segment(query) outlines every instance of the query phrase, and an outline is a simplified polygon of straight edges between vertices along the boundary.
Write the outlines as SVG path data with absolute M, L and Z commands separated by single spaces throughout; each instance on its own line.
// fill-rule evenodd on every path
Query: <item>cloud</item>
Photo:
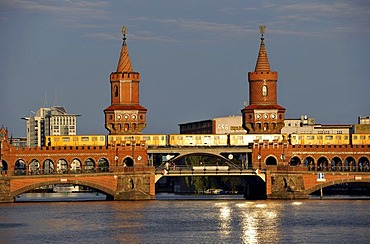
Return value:
M 97 1 L 77 0 L 72 1 L 70 0 L 51 0 L 47 1 L 37 0 L 13 0 L 3 4 L 8 6 L 8 7 L 21 9 L 32 12 L 39 12 L 53 14 L 58 16 L 61 18 L 90 18 L 88 19 L 97 18 L 105 18 L 109 16 L 109 12 L 105 8 L 109 7 L 109 2 L 96 0 Z

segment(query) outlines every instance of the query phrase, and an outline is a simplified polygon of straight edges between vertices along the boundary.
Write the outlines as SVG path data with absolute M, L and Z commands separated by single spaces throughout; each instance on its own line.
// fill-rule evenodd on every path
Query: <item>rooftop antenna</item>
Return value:
M 44 107 L 48 107 L 47 96 L 45 91 L 44 103 Z
M 55 90 L 55 97 L 53 107 L 54 105 L 54 107 L 58 105 L 57 92 L 57 90 Z

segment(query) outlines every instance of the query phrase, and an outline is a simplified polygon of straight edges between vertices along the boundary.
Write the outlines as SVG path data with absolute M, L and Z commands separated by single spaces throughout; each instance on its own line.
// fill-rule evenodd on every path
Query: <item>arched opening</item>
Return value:
M 109 163 L 107 159 L 103 158 L 101 158 L 100 160 L 99 158 L 98 165 L 98 172 L 108 172 L 109 170 Z
M 28 168 L 30 176 L 31 175 L 35 175 L 36 173 L 36 175 L 40 174 L 40 162 L 38 160 L 34 159 L 33 159 L 29 165 Z
M 64 159 L 59 159 L 57 162 L 57 173 L 60 174 L 67 174 L 68 172 L 68 164 L 66 160 Z
M 94 173 L 95 171 L 95 163 L 93 159 L 89 158 L 87 159 L 86 159 L 84 167 L 84 172 L 87 173 Z
M 369 172 L 369 159 L 368 161 L 367 157 L 364 156 L 360 158 L 358 162 L 358 170 L 361 172 Z
M 263 85 L 262 90 L 262 94 L 264 97 L 268 96 L 268 89 L 266 85 Z
M 81 173 L 82 170 L 81 166 L 81 162 L 77 159 L 73 159 L 71 163 L 70 169 L 70 173 Z
M 356 162 L 354 158 L 352 157 L 347 157 L 344 162 L 344 171 L 352 172 L 356 171 Z
M 314 171 L 315 169 L 315 162 L 314 158 L 313 158 L 309 156 L 310 157 L 306 157 L 304 160 L 304 166 L 307 167 L 308 171 Z
M 290 163 L 289 161 L 290 166 L 299 166 L 301 165 L 301 161 L 299 157 L 295 156 L 291 158 Z
M 320 157 L 317 162 L 317 171 L 328 171 L 328 159 L 324 157 Z
M 128 157 L 126 157 L 123 161 L 123 167 L 132 167 L 134 166 L 134 162 L 132 158 Z
M 277 161 L 275 157 L 271 156 L 269 156 L 266 160 L 266 166 L 275 166 L 277 165 Z
M 8 167 L 8 165 L 6 161 L 5 160 L 1 160 L 3 161 L 0 161 L 0 170 L 2 175 L 4 173 L 2 172 L 7 173 Z
M 43 164 L 43 174 L 53 174 L 54 172 L 54 164 L 50 159 L 46 159 Z
M 332 157 L 331 164 L 331 170 L 334 171 L 342 171 L 342 160 L 338 157 L 334 157 L 333 159 Z
M 26 165 L 25 161 L 21 160 L 23 159 L 18 159 L 15 164 L 15 170 L 14 174 L 17 175 L 26 175 Z

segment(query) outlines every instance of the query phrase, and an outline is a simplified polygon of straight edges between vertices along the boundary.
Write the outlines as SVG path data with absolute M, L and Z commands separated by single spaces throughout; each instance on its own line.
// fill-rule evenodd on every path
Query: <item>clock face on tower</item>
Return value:
M 264 119 L 268 119 L 268 117 L 269 117 L 267 113 L 264 114 Z
M 121 118 L 121 115 L 118 115 L 116 116 L 117 120 L 121 120 L 122 116 Z
M 261 114 L 257 113 L 256 116 L 257 119 L 260 119 L 261 118 Z

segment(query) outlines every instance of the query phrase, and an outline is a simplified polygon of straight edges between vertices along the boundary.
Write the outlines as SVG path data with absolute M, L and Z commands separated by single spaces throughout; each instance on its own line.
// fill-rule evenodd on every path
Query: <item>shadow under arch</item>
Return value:
M 107 195 L 107 199 L 114 197 L 115 193 L 114 191 L 101 185 L 95 184 L 97 183 L 92 183 L 88 181 L 80 180 L 68 180 L 68 182 L 64 183 L 65 184 L 71 184 L 83 186 L 88 186 L 86 187 L 92 188 L 103 194 Z M 10 193 L 11 197 L 14 198 L 19 195 L 27 192 L 34 189 L 44 186 L 57 184 L 64 184 L 59 181 L 61 180 L 59 179 L 55 179 L 57 180 L 54 180 L 30 184 L 17 190 Z
M 237 164 L 221 155 L 210 153 L 190 153 L 186 154 L 182 154 L 174 157 L 170 159 L 170 160 L 163 163 L 159 166 L 156 168 L 161 168 L 167 162 L 171 164 L 176 162 L 187 157 L 194 156 L 207 156 L 209 157 L 218 159 L 225 163 L 227 166 L 238 169 L 242 169 L 242 167 L 237 165 Z M 178 165 L 176 166 L 180 166 L 182 165 Z M 220 167 L 222 165 L 221 163 Z
M 324 182 L 312 187 L 305 190 L 305 194 L 309 195 L 321 189 L 322 188 L 324 188 L 339 184 L 344 183 L 365 183 L 370 185 L 370 179 L 361 180 L 347 179 L 340 179 L 336 180 L 327 182 Z

